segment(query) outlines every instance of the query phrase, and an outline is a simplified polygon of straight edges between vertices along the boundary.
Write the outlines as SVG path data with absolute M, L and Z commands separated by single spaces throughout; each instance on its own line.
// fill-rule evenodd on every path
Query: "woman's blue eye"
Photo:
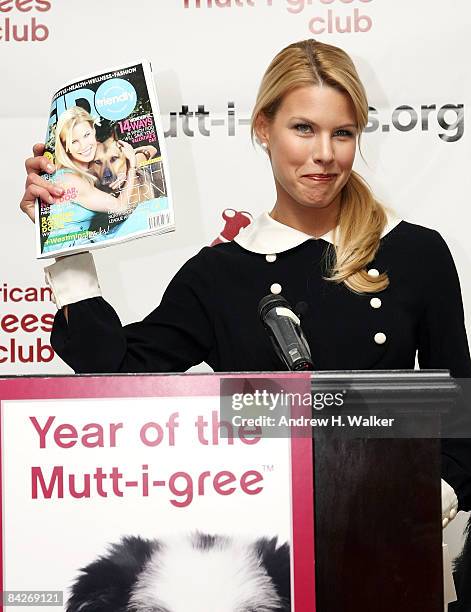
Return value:
M 311 130 L 311 126 L 307 124 L 299 123 L 294 126 L 294 128 L 298 131 L 302 133 L 307 133 Z
M 344 129 L 340 129 L 335 132 L 336 135 L 344 137 L 349 137 L 353 136 L 353 133 L 349 130 Z

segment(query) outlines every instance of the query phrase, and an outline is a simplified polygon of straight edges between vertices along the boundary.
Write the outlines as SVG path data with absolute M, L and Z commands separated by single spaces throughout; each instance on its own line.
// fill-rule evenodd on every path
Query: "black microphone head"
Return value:
M 263 297 L 260 301 L 258 305 L 258 312 L 261 319 L 264 320 L 266 313 L 270 310 L 275 307 L 281 306 L 287 308 L 291 310 L 291 306 L 284 297 L 280 294 L 270 294 Z

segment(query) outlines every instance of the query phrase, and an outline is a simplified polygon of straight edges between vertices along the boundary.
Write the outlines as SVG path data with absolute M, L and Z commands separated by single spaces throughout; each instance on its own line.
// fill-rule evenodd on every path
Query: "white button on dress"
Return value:
M 373 268 L 372 268 L 367 271 L 368 275 L 372 277 L 378 277 L 379 275 L 379 271 L 377 269 Z
M 378 344 L 384 344 L 386 341 L 386 336 L 384 333 L 380 332 L 377 332 L 374 337 L 374 341 Z
M 270 288 L 270 292 L 273 294 L 280 294 L 282 289 L 280 284 L 277 283 L 273 283 Z
M 266 261 L 270 263 L 271 263 L 275 262 L 277 257 L 276 254 L 267 254 L 266 257 Z
M 377 309 L 381 307 L 382 303 L 380 298 L 375 297 L 371 299 L 370 302 L 371 307 Z

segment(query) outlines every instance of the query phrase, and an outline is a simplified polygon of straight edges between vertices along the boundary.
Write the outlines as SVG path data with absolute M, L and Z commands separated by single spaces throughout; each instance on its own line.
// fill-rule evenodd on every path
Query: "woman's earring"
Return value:
M 261 147 L 266 151 L 268 151 L 268 143 L 264 142 L 261 142 Z

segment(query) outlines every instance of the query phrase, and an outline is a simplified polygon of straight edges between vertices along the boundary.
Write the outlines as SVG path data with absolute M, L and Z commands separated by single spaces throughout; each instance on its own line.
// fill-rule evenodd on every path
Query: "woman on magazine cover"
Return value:
M 93 166 L 98 144 L 96 137 L 95 119 L 84 109 L 75 105 L 60 115 L 56 128 L 55 149 L 55 170 L 50 176 L 51 183 L 68 196 L 66 202 L 48 199 L 44 201 L 50 205 L 49 215 L 53 218 L 68 214 L 66 227 L 53 228 L 44 244 L 43 252 L 58 249 L 58 239 L 65 234 L 84 233 L 84 238 L 72 238 L 68 241 L 60 240 L 60 246 L 66 247 L 77 246 L 102 239 L 105 234 L 97 231 L 91 239 L 86 235 L 97 213 L 114 213 L 125 212 L 130 213 L 137 202 L 136 198 L 131 198 L 136 176 L 136 167 L 140 156 L 146 160 L 157 150 L 152 146 L 149 153 L 142 151 L 143 147 L 135 150 L 130 144 L 120 140 L 118 144 L 127 160 L 127 172 L 125 177 L 119 177 L 109 185 L 110 191 L 120 186 L 119 195 L 116 197 L 96 187 L 97 177 L 93 172 Z M 52 191 L 56 197 L 60 193 Z M 104 229 L 108 229 L 107 222 Z
M 316 370 L 385 369 L 413 369 L 417 353 L 420 368 L 449 369 L 455 378 L 471 377 L 471 367 L 459 281 L 451 253 L 439 232 L 398 219 L 381 205 L 363 179 L 352 169 L 356 148 L 369 117 L 366 93 L 350 57 L 342 49 L 310 39 L 291 44 L 275 56 L 264 75 L 252 115 L 252 134 L 269 157 L 278 197 L 271 211 L 263 213 L 231 242 L 206 247 L 185 263 L 170 283 L 159 306 L 143 320 L 123 327 L 113 308 L 102 297 L 90 253 L 61 259 L 46 270 L 59 307 L 51 338 L 54 349 L 76 372 L 178 372 L 204 361 L 216 371 L 277 371 L 284 369 L 257 314 L 258 303 L 267 293 L 282 293 L 291 304 L 303 304 L 302 327 L 310 345 Z M 467 441 L 445 440 L 442 457 L 444 525 L 460 510 L 471 510 L 471 455 Z M 50 185 L 36 175 L 48 165 L 41 145 L 34 145 L 34 157 L 25 162 L 30 177 L 20 208 L 33 218 L 35 197 L 47 200 L 54 193 Z M 83 291 L 75 279 L 87 279 Z

